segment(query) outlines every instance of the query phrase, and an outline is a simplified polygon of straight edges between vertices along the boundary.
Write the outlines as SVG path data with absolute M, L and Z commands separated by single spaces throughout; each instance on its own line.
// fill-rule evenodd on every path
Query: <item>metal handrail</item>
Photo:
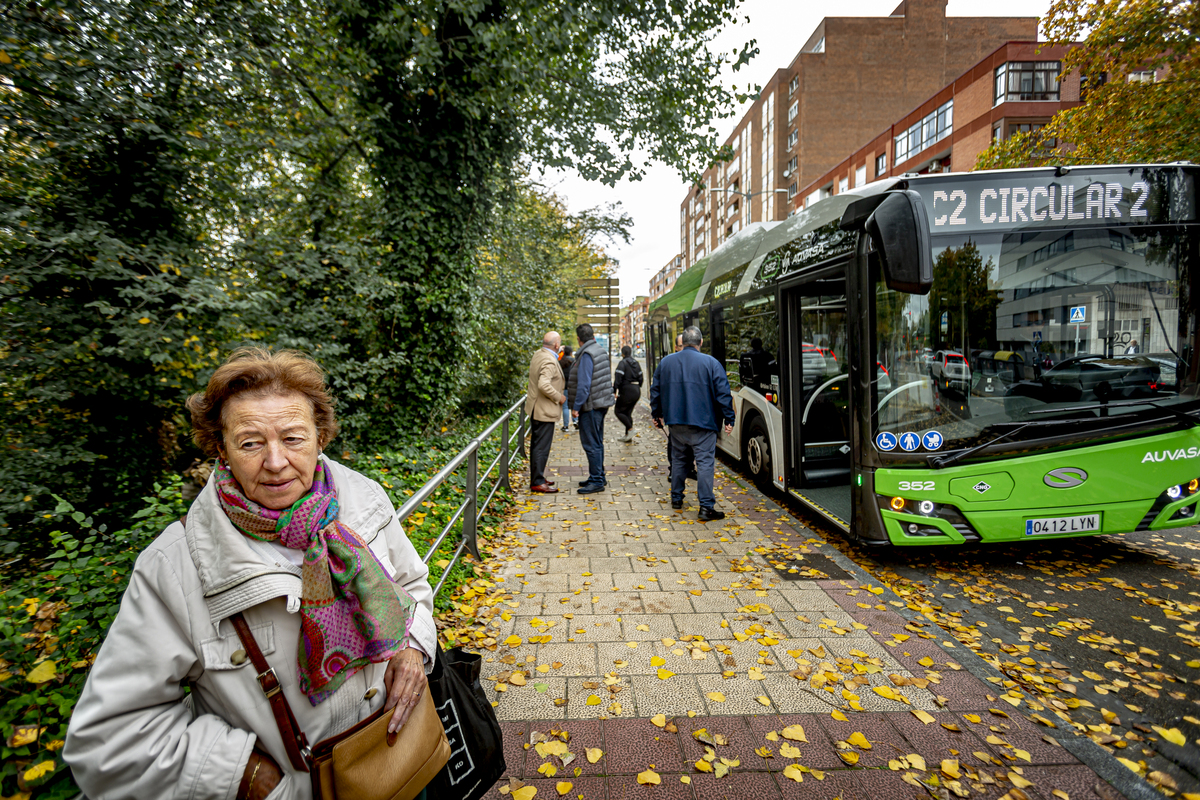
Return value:
M 465 487 L 466 497 L 440 532 L 422 560 L 427 565 L 456 524 L 462 522 L 462 539 L 433 592 L 435 597 L 441 590 L 450 572 L 466 548 L 476 559 L 481 559 L 478 547 L 477 536 L 478 524 L 499 489 L 511 489 L 509 477 L 512 460 L 512 443 L 516 440 L 519 455 L 523 458 L 525 454 L 524 442 L 528 426 L 525 411 L 525 399 L 523 396 L 456 455 L 437 473 L 410 497 L 397 511 L 397 520 L 402 523 L 439 489 L 443 483 L 466 462 L 467 468 Z M 478 453 L 481 446 L 498 428 L 502 428 L 500 453 L 481 477 L 478 473 Z M 481 480 L 485 483 L 498 463 L 500 470 L 483 503 L 478 502 Z M 515 412 L 518 416 L 517 430 L 510 435 L 510 421 Z

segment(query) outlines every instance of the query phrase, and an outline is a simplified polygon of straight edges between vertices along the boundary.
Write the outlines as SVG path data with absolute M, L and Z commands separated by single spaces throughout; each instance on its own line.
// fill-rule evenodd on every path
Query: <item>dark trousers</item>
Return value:
M 674 425 L 670 429 L 671 467 L 671 498 L 673 502 L 683 502 L 687 475 L 694 459 L 697 475 L 697 490 L 699 506 L 703 509 L 713 509 L 715 504 L 714 484 L 715 448 L 718 432 L 687 425 Z
M 587 457 L 589 472 L 587 482 L 591 484 L 602 484 L 606 483 L 604 463 L 604 420 L 608 408 L 585 411 L 580 411 L 578 419 L 578 426 L 581 445 Z
M 556 422 L 545 422 L 534 419 L 530 421 L 530 471 L 531 475 L 530 486 L 546 484 L 545 471 L 553 438 Z
M 615 416 L 624 426 L 627 432 L 633 428 L 632 410 L 640 399 L 640 387 L 634 384 L 627 384 L 621 388 L 621 393 L 615 404 Z

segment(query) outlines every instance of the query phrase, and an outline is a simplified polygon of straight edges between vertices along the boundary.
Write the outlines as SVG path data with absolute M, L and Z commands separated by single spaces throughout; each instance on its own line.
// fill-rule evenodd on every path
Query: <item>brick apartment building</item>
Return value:
M 645 323 L 651 299 L 645 295 L 640 295 L 622 310 L 620 324 L 620 345 L 633 347 L 635 352 L 640 348 L 644 348 L 645 330 Z
M 1057 111 L 1077 105 L 1080 100 L 1080 82 L 1077 74 L 1061 75 L 1061 63 L 1071 46 L 1049 46 L 1027 41 L 1016 41 L 1003 44 L 968 70 L 878 133 L 874 139 L 810 182 L 792 197 L 791 210 L 801 209 L 823 198 L 878 179 L 905 174 L 973 169 L 978 155 L 996 141 L 1006 139 L 1017 131 L 1027 131 L 1043 127 Z
M 684 272 L 683 256 L 677 254 L 649 280 L 649 299 L 653 301 L 670 291 L 678 277 Z
M 879 131 L 931 96 L 1006 41 L 1036 40 L 1038 19 L 1034 17 L 946 17 L 946 0 L 904 0 L 889 17 L 826 17 L 787 67 L 776 71 L 763 86 L 759 97 L 725 142 L 733 149 L 733 160 L 708 169 L 697 186 L 692 186 L 680 207 L 682 268 L 686 269 L 749 223 L 780 220 L 788 215 L 801 188 L 826 173 L 850 152 L 871 141 Z

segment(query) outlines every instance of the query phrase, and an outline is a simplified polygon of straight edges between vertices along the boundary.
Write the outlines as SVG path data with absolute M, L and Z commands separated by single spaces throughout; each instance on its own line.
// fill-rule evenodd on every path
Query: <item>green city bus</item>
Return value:
M 1200 281 L 1191 282 L 1192 269 L 1200 266 L 1195 165 L 1080 166 L 916 175 L 884 180 L 821 200 L 778 223 L 750 226 L 692 268 L 650 310 L 645 348 L 651 373 L 685 325 L 698 325 L 704 336 L 703 349 L 724 363 L 734 392 L 737 425 L 717 443 L 757 481 L 790 493 L 862 542 L 899 545 L 957 544 L 1156 530 L 1195 524 L 1200 488 L 1200 378 L 1196 351 Z

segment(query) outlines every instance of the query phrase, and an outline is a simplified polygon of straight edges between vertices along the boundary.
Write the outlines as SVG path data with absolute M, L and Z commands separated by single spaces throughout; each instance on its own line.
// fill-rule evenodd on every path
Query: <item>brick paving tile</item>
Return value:
M 1002 777 L 1016 764 L 1035 785 L 1025 791 L 1030 800 L 1053 800 L 1049 792 L 1059 787 L 1074 800 L 1103 800 L 1094 790 L 1099 779 L 1065 750 L 1043 740 L 1045 731 L 1013 712 L 1008 719 L 989 714 L 991 685 L 947 664 L 974 657 L 928 622 L 915 631 L 893 604 L 895 596 L 864 591 L 858 579 L 784 580 L 754 548 L 786 541 L 793 545 L 815 537 L 772 501 L 729 480 L 724 466 L 718 465 L 717 504 L 729 517 L 705 524 L 696 518 L 695 484 L 689 484 L 684 511 L 669 508 L 662 435 L 649 429 L 645 409 L 637 411 L 634 444 L 617 444 L 615 425 L 605 435 L 609 484 L 605 492 L 581 497 L 572 490 L 587 470 L 577 434 L 555 436 L 548 473 L 564 492 L 528 498 L 531 505 L 510 528 L 511 550 L 492 565 L 499 584 L 513 592 L 506 619 L 492 626 L 498 641 L 517 634 L 522 643 L 484 652 L 483 685 L 503 724 L 505 776 L 530 782 L 542 797 L 557 797 L 557 781 L 573 783 L 566 797 L 605 800 L 786 800 L 902 800 L 926 795 L 887 767 L 887 761 L 917 751 L 933 766 L 955 749 L 963 764 L 1002 776 L 996 786 L 970 786 L 973 800 L 996 800 L 1011 785 Z M 858 676 L 861 713 L 847 709 L 840 684 L 817 688 L 788 674 L 797 667 L 855 663 L 871 658 L 882 670 Z M 696 771 L 694 764 L 706 750 L 691 734 L 700 727 L 729 738 L 715 753 L 740 762 L 725 778 Z M 523 748 L 531 730 L 568 730 L 574 761 L 567 766 Z M 852 769 L 842 761 L 835 744 L 859 731 L 873 744 Z M 801 724 L 809 741 L 795 744 L 802 756 L 786 759 L 780 752 L 785 740 L 767 741 L 766 733 Z M 496 692 L 495 675 L 518 668 L 530 673 L 526 685 Z M 807 773 L 800 784 L 781 774 L 792 762 L 825 772 L 823 781 Z M 926 689 L 893 686 L 890 675 L 923 678 L 941 676 Z M 911 707 L 880 696 L 871 687 L 891 686 L 911 699 Z M 651 767 L 662 777 L 660 786 L 639 786 L 635 775 Z M 674 718 L 677 734 L 655 726 L 649 718 L 658 712 Z M 909 712 L 913 708 L 929 710 L 937 720 L 926 726 Z M 605 751 L 597 765 L 586 760 L 588 746 Z M 548 778 L 536 770 L 544 763 L 554 763 L 559 774 Z M 972 753 L 988 753 L 1004 766 L 981 763 Z M 603 684 L 606 673 L 618 677 L 616 694 Z M 834 708 L 844 709 L 846 723 L 829 716 Z M 968 723 L 963 712 L 978 712 L 981 723 Z M 962 732 L 946 731 L 942 722 L 953 721 Z M 766 759 L 754 751 L 766 745 L 773 755 Z M 1010 746 L 986 744 L 992 734 Z M 711 692 L 723 693 L 723 702 L 706 697 Z M 660 679 L 660 667 L 675 674 Z M 495 786 L 487 797 L 502 798 Z

